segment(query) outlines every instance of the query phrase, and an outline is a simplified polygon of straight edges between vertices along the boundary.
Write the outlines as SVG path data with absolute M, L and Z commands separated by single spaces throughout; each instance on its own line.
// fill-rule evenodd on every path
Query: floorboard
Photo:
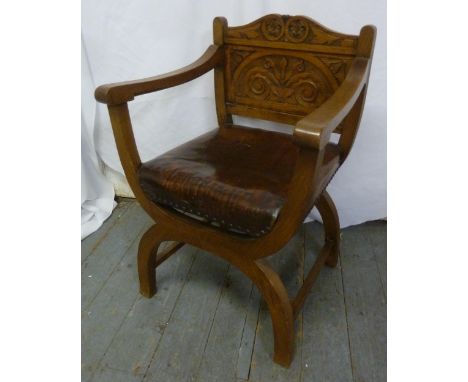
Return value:
M 139 296 L 125 318 L 124 322 L 116 334 L 100 363 L 100 367 L 105 373 L 107 369 L 118 369 L 139 377 L 139 381 L 143 379 L 152 358 L 173 311 L 194 260 L 196 249 L 189 246 L 184 246 L 177 253 L 157 268 L 157 280 L 158 292 L 153 298 L 149 299 Z M 137 291 L 138 285 L 136 271 L 136 257 L 133 255 L 134 260 L 132 276 L 132 285 L 127 286 Z M 99 374 L 92 380 L 97 382 L 105 380 Z
M 248 380 L 250 372 L 252 356 L 255 342 L 255 337 L 261 305 L 261 295 L 258 289 L 252 284 L 252 289 L 249 297 L 247 313 L 243 329 L 242 337 L 239 349 L 239 355 L 237 363 L 237 368 L 236 375 L 239 380 Z
M 130 247 L 135 241 L 137 236 L 141 235 L 145 228 L 149 227 L 151 223 L 150 219 L 137 203 L 132 203 L 122 220 L 121 223 L 115 225 L 106 237 L 86 259 L 82 264 L 82 309 L 86 310 L 97 295 L 123 257 L 127 254 Z
M 133 305 L 139 297 L 137 285 L 137 278 L 135 268 L 135 255 L 137 251 L 138 244 L 138 240 L 134 240 L 132 244 L 125 252 L 121 260 L 113 270 L 111 274 L 97 294 L 95 299 L 82 311 L 82 376 L 83 380 L 89 380 L 97 369 L 100 361 L 106 352 L 113 339 Z M 142 233 L 136 235 L 135 239 L 139 239 Z M 147 222 L 147 228 L 151 224 Z
M 212 326 L 204 352 L 203 357 L 196 380 L 202 382 L 220 380 L 226 382 L 237 381 L 238 361 L 245 362 L 250 366 L 250 355 L 244 359 L 239 357 L 243 337 L 246 344 L 254 342 L 242 336 L 248 332 L 254 334 L 254 330 L 245 329 L 245 325 L 252 325 L 252 322 L 247 322 L 247 318 L 251 293 L 253 288 L 253 284 L 244 274 L 234 267 L 230 267 L 222 288 L 221 296 L 213 321 Z M 246 345 L 243 349 L 247 355 L 252 352 Z M 246 375 L 244 373 L 241 378 Z
M 386 250 L 387 246 L 386 225 L 386 221 L 374 221 L 372 222 L 365 223 L 366 238 L 368 239 L 372 247 L 379 272 L 379 275 L 382 283 L 382 287 L 386 298 L 387 294 L 387 265 Z
M 178 299 L 177 304 L 164 332 L 143 381 L 195 381 L 212 327 L 214 317 L 220 300 L 222 287 L 225 282 L 229 265 L 222 260 L 200 251 L 196 257 L 187 280 Z
M 355 382 L 368 381 L 386 381 L 386 300 L 375 256 L 374 248 L 368 239 L 369 231 L 365 224 L 359 226 L 351 227 L 343 230 L 342 251 L 342 273 L 345 299 L 353 377 Z
M 102 225 L 98 230 L 91 234 L 87 237 L 81 242 L 81 258 L 83 263 L 86 259 L 106 237 L 110 231 L 114 228 L 115 225 L 120 223 L 126 220 L 123 218 L 128 209 L 128 207 L 135 203 L 129 202 L 121 202 L 116 206 L 111 215 Z
M 234 381 L 315 381 L 366 382 L 386 380 L 386 221 L 369 222 L 343 230 L 342 256 L 336 268 L 324 267 L 310 293 L 296 322 L 295 356 L 290 368 L 286 369 L 272 363 L 273 335 L 270 315 L 256 287 L 238 270 L 219 258 L 187 245 L 183 247 L 157 269 L 158 292 L 152 299 L 139 296 L 136 257 L 139 239 L 152 222 L 135 201 L 123 201 L 100 229 L 82 241 L 82 381 L 99 382 Z M 323 241 L 322 225 L 314 222 L 305 225 L 283 250 L 268 259 L 274 269 L 278 271 L 291 297 L 295 295 L 316 258 Z
M 141 376 L 135 374 L 131 372 L 126 371 L 117 369 L 113 369 L 108 367 L 101 367 L 97 372 L 94 377 L 94 381 L 111 382 L 141 382 Z
M 303 332 L 302 381 L 347 382 L 353 381 L 349 348 L 347 325 L 343 292 L 340 261 L 335 269 L 324 266 L 304 305 L 303 312 L 304 319 Z M 311 268 L 324 242 L 322 225 L 316 222 L 305 224 L 305 245 L 306 249 L 305 258 L 305 274 Z
M 262 302 L 257 328 L 249 380 L 254 381 L 299 381 L 301 372 L 302 344 L 302 314 L 298 317 L 295 323 L 295 356 L 289 368 L 287 369 L 272 362 L 272 358 L 274 346 L 272 322 L 266 304 Z M 272 268 L 278 272 L 288 292 L 290 298 L 294 296 L 299 289 L 303 279 L 304 241 L 304 231 L 300 230 L 282 250 L 269 258 L 269 262 Z

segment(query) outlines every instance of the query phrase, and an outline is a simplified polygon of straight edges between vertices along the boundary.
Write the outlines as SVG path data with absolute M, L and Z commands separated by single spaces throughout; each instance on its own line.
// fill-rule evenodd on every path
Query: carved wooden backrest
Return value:
M 309 18 L 301 16 L 292 16 L 271 14 L 263 17 L 249 24 L 236 27 L 228 27 L 226 21 L 220 18 L 215 20 L 215 42 L 225 44 L 225 60 L 223 76 L 216 76 L 217 92 L 222 87 L 224 94 L 216 94 L 224 98 L 225 113 L 259 118 L 286 123 L 293 124 L 319 106 L 330 97 L 342 82 L 356 53 L 358 37 L 335 32 L 328 29 Z M 219 80 L 224 82 L 221 87 Z

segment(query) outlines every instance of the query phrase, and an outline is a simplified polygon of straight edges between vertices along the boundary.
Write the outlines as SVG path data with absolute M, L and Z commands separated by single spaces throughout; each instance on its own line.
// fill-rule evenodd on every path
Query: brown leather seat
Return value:
M 262 236 L 271 230 L 287 198 L 288 187 L 292 177 L 299 148 L 293 143 L 290 135 L 239 126 L 232 126 L 212 131 L 186 143 L 148 162 L 142 164 L 138 174 L 141 187 L 150 199 L 163 206 L 172 208 L 190 216 L 227 230 L 255 237 Z M 336 144 L 328 144 L 320 176 L 321 189 L 325 187 L 334 174 L 339 164 L 339 151 Z

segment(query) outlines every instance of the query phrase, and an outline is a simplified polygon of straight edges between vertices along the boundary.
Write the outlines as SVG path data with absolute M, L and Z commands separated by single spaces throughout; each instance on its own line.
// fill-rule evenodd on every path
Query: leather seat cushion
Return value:
M 157 204 L 174 209 L 191 217 L 227 230 L 254 237 L 262 236 L 271 230 L 281 211 L 286 199 L 299 149 L 293 142 L 290 135 L 262 130 L 237 126 L 231 126 L 210 132 L 188 142 L 152 160 L 142 164 L 138 172 L 140 185 L 147 196 Z M 336 145 L 329 144 L 326 149 L 321 183 L 328 183 L 339 165 L 339 151 Z

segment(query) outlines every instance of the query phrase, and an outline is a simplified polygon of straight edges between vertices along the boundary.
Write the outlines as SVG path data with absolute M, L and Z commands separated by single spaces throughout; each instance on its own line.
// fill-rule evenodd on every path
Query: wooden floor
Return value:
M 186 246 L 159 267 L 157 273 L 158 293 L 150 300 L 139 295 L 136 267 L 137 245 L 142 234 L 152 223 L 136 202 L 122 201 L 101 229 L 82 241 L 82 380 L 100 382 L 165 381 L 289 381 L 379 382 L 386 380 L 386 222 L 376 221 L 344 229 L 342 239 L 342 258 L 336 269 L 323 269 L 296 322 L 296 347 L 294 359 L 289 370 L 272 363 L 273 340 L 271 320 L 265 305 L 250 281 L 237 270 L 220 259 L 193 247 Z M 322 243 L 322 225 L 314 222 L 306 225 L 281 252 L 271 257 L 272 264 L 279 272 L 291 296 L 298 290 Z

